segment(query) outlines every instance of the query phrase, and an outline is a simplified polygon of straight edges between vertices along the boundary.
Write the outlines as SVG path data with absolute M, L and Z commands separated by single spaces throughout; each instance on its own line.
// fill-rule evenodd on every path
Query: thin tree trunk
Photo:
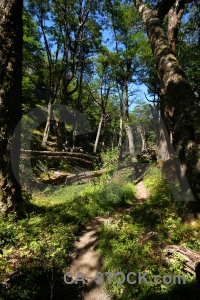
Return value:
M 117 159 L 122 160 L 122 147 L 123 143 L 122 145 L 123 141 L 123 115 L 122 106 L 120 109 L 120 121 L 119 136 L 118 146 L 119 152 L 119 158 Z M 122 100 L 119 101 L 122 102 Z
M 141 139 L 142 144 L 141 147 L 141 152 L 147 149 L 146 137 L 145 136 L 145 131 L 140 124 L 138 127 L 138 129 Z
M 140 136 L 141 134 L 142 145 L 142 147 L 141 151 L 145 151 L 147 149 L 146 138 L 145 140 L 145 135 L 141 133 Z
M 98 129 L 95 142 L 94 148 L 93 152 L 96 153 L 99 141 L 100 134 L 103 121 L 104 114 L 102 113 L 99 123 Z
M 75 118 L 75 124 L 73 125 L 72 138 L 73 143 L 72 144 L 73 150 L 75 148 L 75 144 L 77 131 L 77 118 Z
M 128 90 L 128 83 L 126 79 L 125 80 L 124 87 L 125 91 L 124 91 L 125 109 L 125 115 L 126 121 L 125 128 L 128 140 L 129 147 L 129 151 L 131 159 L 131 162 L 137 162 L 137 159 L 135 149 L 133 134 L 131 127 L 129 124 L 130 119 L 129 116 L 129 107 Z M 129 67 L 127 67 L 127 71 L 129 74 Z
M 116 146 L 117 141 L 116 134 L 116 123 L 113 130 L 112 139 L 111 146 L 113 150 Z
M 47 119 L 44 133 L 43 135 L 42 146 L 46 146 L 46 142 L 47 142 L 50 130 L 50 125 L 52 113 L 52 105 L 51 100 L 48 104 L 47 113 Z
M 63 150 L 63 146 L 65 141 L 65 123 L 61 121 L 58 121 L 57 132 L 57 142 L 56 147 L 57 151 L 61 151 Z
M 1 195 L 0 210 L 9 210 L 22 200 L 21 188 L 15 177 L 19 175 L 20 143 L 20 130 L 15 136 L 15 140 L 14 149 L 12 153 L 14 161 L 14 166 L 11 166 L 11 155 L 12 139 L 15 128 L 21 118 L 22 112 L 22 56 L 23 34 L 22 18 L 23 0 L 2 0 L 0 3 L 0 191 Z M 12 167 L 16 170 L 14 175 Z

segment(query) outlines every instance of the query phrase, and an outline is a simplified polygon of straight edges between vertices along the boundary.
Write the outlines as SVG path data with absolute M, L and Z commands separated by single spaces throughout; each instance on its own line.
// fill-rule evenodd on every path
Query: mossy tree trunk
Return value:
M 21 202 L 21 188 L 14 175 L 11 164 L 11 155 L 12 137 L 16 126 L 21 118 L 22 86 L 22 55 L 23 35 L 22 16 L 23 0 L 2 0 L 0 3 L 0 179 L 1 209 L 5 207 L 5 210 L 13 209 L 17 203 Z M 15 147 L 14 158 L 17 170 L 19 168 L 20 146 L 20 132 L 18 132 L 18 136 L 15 137 Z
M 181 164 L 182 171 L 181 174 L 186 176 L 196 199 L 199 202 L 196 201 L 195 209 L 199 209 L 200 205 L 200 150 L 200 127 L 199 108 L 197 99 L 194 94 L 187 78 L 176 58 L 173 51 L 170 46 L 167 35 L 162 26 L 163 17 L 168 13 L 171 8 L 178 1 L 164 0 L 158 2 L 154 9 L 150 9 L 141 1 L 136 0 L 134 2 L 137 9 L 145 24 L 155 61 L 157 71 L 161 82 L 162 91 L 161 115 L 169 134 L 171 127 L 173 131 L 173 144 L 178 154 Z M 183 3 L 179 0 L 179 4 Z

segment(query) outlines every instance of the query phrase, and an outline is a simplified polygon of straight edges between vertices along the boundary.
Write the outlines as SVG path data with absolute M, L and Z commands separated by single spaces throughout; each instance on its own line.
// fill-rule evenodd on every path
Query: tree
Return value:
M 21 118 L 22 108 L 21 109 L 22 101 L 22 51 L 23 39 L 22 16 L 23 0 L 4 0 L 0 2 L 0 190 L 2 199 L 1 200 L 5 205 L 7 211 L 21 201 L 22 197 L 21 192 L 21 188 L 14 175 L 11 164 L 11 151 L 13 131 Z M 15 159 L 16 169 L 19 169 L 20 145 L 20 134 L 14 138 L 17 140 L 17 144 L 15 148 Z
M 186 76 L 178 62 L 174 52 L 170 46 L 167 35 L 162 26 L 163 20 L 165 16 L 170 10 L 174 4 L 183 6 L 186 1 L 169 1 L 163 0 L 158 2 L 156 6 L 151 9 L 146 4 L 139 0 L 135 0 L 134 3 L 145 24 L 148 36 L 154 57 L 156 67 L 161 84 L 162 101 L 161 102 L 161 115 L 169 134 L 171 129 L 173 133 L 173 144 L 178 154 L 181 164 L 181 168 L 180 172 L 182 176 L 186 175 L 193 192 L 196 199 L 200 200 L 200 166 L 199 162 L 200 154 L 200 149 L 199 145 L 200 141 L 200 130 L 199 109 L 198 102 Z M 199 210 L 199 201 L 197 204 Z
M 99 106 L 101 110 L 101 114 L 100 118 L 97 132 L 94 147 L 94 154 L 95 152 L 96 154 L 99 141 L 101 130 L 103 123 L 106 119 L 106 109 L 108 102 L 112 86 L 112 77 L 111 70 L 109 62 L 109 56 L 104 53 L 104 55 L 100 54 L 96 61 L 96 73 L 98 77 L 93 81 L 95 81 L 95 85 L 94 87 L 96 96 L 94 99 L 95 103 Z
M 24 113 L 36 107 L 36 103 L 42 103 L 43 100 L 47 98 L 47 84 L 46 59 L 45 54 L 42 48 L 42 44 L 40 41 L 41 36 L 38 29 L 37 24 L 31 15 L 28 11 L 26 6 L 24 6 L 23 13 L 23 55 L 22 78 L 22 85 L 23 105 L 22 109 Z
M 131 104 L 130 98 L 135 93 L 132 90 L 132 85 L 135 81 L 135 75 L 137 67 L 137 52 L 140 38 L 140 34 L 136 25 L 138 18 L 134 10 L 130 10 L 129 4 L 128 6 L 126 2 L 121 2 L 117 0 L 107 1 L 106 9 L 108 17 L 110 27 L 113 34 L 113 43 L 115 46 L 115 54 L 112 59 L 113 73 L 115 77 L 116 84 L 120 101 L 120 121 L 119 144 L 119 159 L 121 159 L 122 153 L 121 149 L 122 145 L 122 140 L 123 122 L 126 133 L 128 139 L 130 156 L 133 162 L 137 160 L 136 157 L 134 141 L 130 123 L 129 108 Z
M 94 11 L 97 7 L 97 1 L 92 1 L 90 0 L 84 1 L 54 0 L 56 1 L 39 0 L 35 1 L 29 0 L 31 10 L 37 21 L 44 40 L 44 48 L 46 52 L 47 59 L 48 79 L 48 93 L 49 97 L 48 101 L 47 120 L 42 143 L 45 147 L 49 135 L 52 105 L 56 101 L 66 105 L 70 105 L 70 97 L 78 90 L 81 94 L 82 74 L 85 61 L 89 59 L 89 57 L 93 55 L 100 42 L 101 32 L 100 34 L 101 27 L 97 23 L 94 16 Z M 63 125 L 60 121 L 58 130 L 61 134 L 63 130 Z M 62 147 L 62 138 L 60 135 L 58 148 Z M 79 96 L 77 103 L 76 107 L 81 105 Z
M 156 133 L 154 121 L 152 115 L 151 108 L 149 104 L 139 101 L 138 101 L 132 112 L 130 116 L 132 120 L 131 124 L 135 127 L 137 135 L 135 138 L 136 144 L 136 148 L 137 152 L 141 152 L 150 148 L 154 147 L 156 144 Z
M 195 94 L 200 101 L 200 75 L 199 71 L 200 65 L 200 10 L 200 4 L 197 3 L 200 1 L 196 1 L 190 4 L 185 13 L 188 14 L 188 19 L 184 18 L 182 21 L 180 30 L 179 31 L 179 41 L 177 45 L 177 56 L 185 72 L 188 77 L 193 90 Z
M 29 0 L 29 9 L 30 11 L 37 21 L 38 26 L 40 29 L 44 42 L 44 49 L 46 53 L 46 57 L 47 59 L 46 63 L 48 72 L 48 78 L 47 91 L 48 97 L 47 120 L 43 137 L 42 145 L 45 146 L 48 139 L 49 132 L 50 128 L 50 122 L 52 114 L 52 106 L 56 99 L 63 75 L 66 68 L 67 54 L 67 40 L 63 37 L 63 33 L 60 29 L 59 25 L 55 24 L 53 17 L 55 13 L 54 10 L 54 6 L 52 1 L 39 0 L 35 1 Z M 50 25 L 45 24 L 50 21 Z

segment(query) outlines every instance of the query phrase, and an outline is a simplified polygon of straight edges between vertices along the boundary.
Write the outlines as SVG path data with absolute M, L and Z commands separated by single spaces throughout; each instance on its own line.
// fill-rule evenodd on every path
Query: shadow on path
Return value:
M 98 243 L 97 231 L 101 225 L 106 222 L 109 222 L 111 218 L 109 216 L 103 217 L 96 217 L 92 222 L 88 223 L 85 229 L 79 239 L 75 244 L 75 251 L 74 255 L 75 257 L 73 262 L 67 271 L 72 273 L 73 280 L 77 280 L 77 276 L 80 271 L 81 273 L 81 280 L 83 280 L 85 284 L 82 289 L 84 296 L 79 299 L 92 300 L 111 300 L 113 299 L 108 293 L 105 289 L 104 284 L 96 284 L 97 277 L 96 276 L 97 272 L 101 272 L 102 263 L 100 254 L 95 250 Z M 149 197 L 149 194 L 147 190 L 142 181 L 136 185 L 136 202 L 133 203 L 117 210 L 118 213 L 122 213 L 131 212 L 133 205 L 141 203 Z

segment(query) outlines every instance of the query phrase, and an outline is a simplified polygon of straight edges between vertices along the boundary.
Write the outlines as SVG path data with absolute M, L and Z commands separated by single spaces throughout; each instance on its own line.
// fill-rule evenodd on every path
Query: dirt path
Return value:
M 140 203 L 144 200 L 145 200 L 149 197 L 149 193 L 147 189 L 144 185 L 143 181 L 140 181 L 136 186 L 136 195 L 138 202 L 139 203 Z
M 101 217 L 97 217 L 86 226 L 85 232 L 80 236 L 79 241 L 75 243 L 75 254 L 76 256 L 69 270 L 76 275 L 72 278 L 75 279 L 78 273 L 81 272 L 85 280 L 87 280 L 86 291 L 84 295 L 84 300 L 107 300 L 111 299 L 104 289 L 104 285 L 96 284 L 95 281 L 96 277 L 95 276 L 97 272 L 101 272 L 101 259 L 100 254 L 95 251 L 95 247 L 97 246 L 98 242 L 96 235 L 97 231 L 101 224 L 105 222 L 109 218 Z
M 76 280 L 77 274 L 81 271 L 81 278 L 83 277 L 86 282 L 86 290 L 83 299 L 86 300 L 110 300 L 113 298 L 105 290 L 104 284 L 98 284 L 95 282 L 96 278 L 96 273 L 101 271 L 101 257 L 99 253 L 95 251 L 95 247 L 96 247 L 98 243 L 98 239 L 96 234 L 101 224 L 107 221 L 109 217 L 96 217 L 92 222 L 88 223 L 85 230 L 82 234 L 79 239 L 75 244 L 75 258 L 69 269 L 66 271 L 70 271 L 73 275 L 73 279 Z M 137 199 L 140 203 L 148 198 L 149 194 L 142 181 L 136 185 L 136 193 Z M 126 212 L 131 210 L 131 206 L 130 208 L 120 209 L 120 213 Z

